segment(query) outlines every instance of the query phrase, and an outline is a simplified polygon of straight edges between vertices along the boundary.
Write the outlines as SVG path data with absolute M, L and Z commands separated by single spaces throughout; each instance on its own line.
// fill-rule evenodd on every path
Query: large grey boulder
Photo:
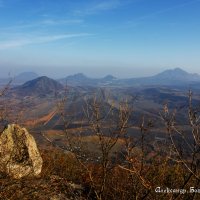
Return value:
M 0 138 L 0 171 L 4 172 L 13 177 L 14 178 L 19 179 L 26 176 L 38 176 L 41 172 L 43 161 L 41 157 L 34 138 L 28 132 L 25 128 L 21 128 L 19 125 L 13 124 L 11 124 L 7 126 L 7 128 L 1 133 Z

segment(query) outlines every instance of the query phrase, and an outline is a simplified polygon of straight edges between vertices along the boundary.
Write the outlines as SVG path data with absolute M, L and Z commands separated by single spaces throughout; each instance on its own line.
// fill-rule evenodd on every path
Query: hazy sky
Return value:
M 29 71 L 34 71 L 41 75 L 45 74 L 54 77 L 61 77 L 78 72 L 82 72 L 89 76 L 103 76 L 107 74 L 112 74 L 119 77 L 131 77 L 151 75 L 168 68 L 180 67 L 190 72 L 195 72 L 200 73 L 200 0 L 0 0 L 0 61 L 1 77 L 10 73 L 15 76 L 18 72 Z

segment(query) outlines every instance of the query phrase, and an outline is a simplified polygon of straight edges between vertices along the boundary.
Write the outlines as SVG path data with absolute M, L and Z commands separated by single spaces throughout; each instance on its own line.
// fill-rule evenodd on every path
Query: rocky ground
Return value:
M 60 178 L 59 176 L 53 175 L 50 176 L 45 178 L 24 178 L 19 180 L 15 179 L 15 180 L 7 177 L 2 174 L 1 173 L 0 182 L 0 199 L 3 200 L 42 200 L 81 200 L 86 199 L 87 195 L 85 189 L 81 185 L 75 184 L 71 182 L 64 178 Z

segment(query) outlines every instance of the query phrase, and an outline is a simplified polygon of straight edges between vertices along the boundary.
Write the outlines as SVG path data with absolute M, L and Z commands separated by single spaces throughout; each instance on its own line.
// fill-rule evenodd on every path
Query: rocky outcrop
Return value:
M 0 138 L 0 169 L 1 171 L 6 173 L 14 178 L 19 179 L 26 176 L 38 176 L 41 172 L 43 162 L 36 144 L 35 140 L 32 135 L 31 136 L 25 128 L 21 128 L 20 126 L 15 124 L 10 124 L 12 125 L 8 125 L 6 129 L 1 133 Z

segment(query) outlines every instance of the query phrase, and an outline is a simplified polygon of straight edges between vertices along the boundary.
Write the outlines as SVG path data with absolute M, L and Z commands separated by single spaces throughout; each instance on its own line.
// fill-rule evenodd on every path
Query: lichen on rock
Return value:
M 14 178 L 19 179 L 26 176 L 37 176 L 41 173 L 43 161 L 41 157 L 34 138 L 33 137 L 25 128 L 21 128 L 19 125 L 15 124 L 9 124 L 5 130 L 4 130 L 0 136 L 0 170 L 6 173 Z

